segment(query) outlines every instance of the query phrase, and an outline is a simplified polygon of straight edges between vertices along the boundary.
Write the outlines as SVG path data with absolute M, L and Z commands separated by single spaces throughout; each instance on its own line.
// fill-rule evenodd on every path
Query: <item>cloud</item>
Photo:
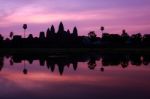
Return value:
M 32 27 L 30 33 L 40 31 L 42 29 L 38 27 L 43 27 L 47 28 L 48 24 L 57 24 L 61 21 L 63 21 L 68 28 L 71 28 L 71 26 L 75 25 L 79 28 L 81 32 L 80 34 L 86 35 L 88 31 L 92 30 L 96 30 L 98 31 L 100 26 L 102 25 L 108 27 L 108 31 L 118 33 L 120 32 L 122 28 L 128 28 L 130 32 L 134 32 L 139 31 L 146 32 L 150 31 L 149 27 L 150 23 L 149 21 L 150 17 L 149 10 L 150 0 L 97 0 L 65 0 L 14 0 L 0 0 L 0 32 L 9 32 L 14 29 L 16 32 L 20 32 L 20 30 L 18 30 L 18 25 L 23 25 L 21 24 L 25 23 L 29 24 Z M 34 26 L 38 26 L 37 30 Z

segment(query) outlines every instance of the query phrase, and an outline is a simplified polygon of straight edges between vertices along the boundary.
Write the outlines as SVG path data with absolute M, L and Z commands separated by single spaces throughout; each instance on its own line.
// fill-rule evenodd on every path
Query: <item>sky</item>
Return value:
M 5 37 L 9 37 L 9 34 L 11 31 L 15 33 L 13 34 L 19 35 L 23 35 L 23 31 L 22 26 L 24 23 L 28 24 L 27 35 L 32 33 L 33 35 L 38 36 L 39 32 L 42 31 L 46 31 L 48 27 L 50 27 L 53 23 L 57 31 L 58 27 L 58 26 L 61 21 L 62 21 L 65 27 L 65 29 L 70 29 L 70 31 L 72 31 L 74 26 L 78 27 L 79 35 L 87 35 L 89 31 L 95 31 L 99 37 L 101 34 L 100 27 L 103 26 L 105 27 L 105 32 L 113 33 L 117 34 L 116 33 L 120 34 L 123 29 L 127 29 L 125 30 L 130 34 L 139 33 L 146 34 L 150 33 L 150 10 L 149 12 L 150 6 L 150 0 L 0 0 L 0 34 L 1 34 Z

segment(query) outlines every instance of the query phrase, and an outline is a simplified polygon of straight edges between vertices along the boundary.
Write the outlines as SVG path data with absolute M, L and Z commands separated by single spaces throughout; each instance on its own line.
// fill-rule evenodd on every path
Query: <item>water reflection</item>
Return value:
M 24 65 L 23 72 L 24 74 L 28 74 L 28 69 L 26 66 L 27 63 L 32 64 L 33 64 L 33 62 L 38 60 L 40 66 L 47 66 L 47 69 L 50 69 L 52 73 L 53 72 L 54 72 L 57 65 L 60 75 L 63 75 L 65 66 L 66 67 L 71 68 L 73 68 L 75 72 L 76 71 L 78 67 L 78 63 L 81 62 L 87 62 L 87 68 L 91 70 L 95 70 L 96 67 L 96 70 L 98 66 L 99 71 L 100 71 L 104 72 L 105 68 L 105 67 L 110 66 L 122 66 L 122 68 L 126 68 L 130 65 L 129 64 L 137 66 L 141 66 L 145 65 L 145 66 L 149 65 L 150 61 L 150 56 L 149 54 L 129 53 L 118 53 L 120 54 L 112 53 L 98 53 L 100 54 L 94 53 L 88 53 L 90 54 L 76 55 L 23 55 L 25 54 L 14 55 L 0 56 L 0 70 L 2 70 L 4 65 L 4 58 L 5 56 L 8 60 L 9 58 L 9 64 L 12 66 L 19 63 L 22 63 L 23 67 Z M 101 64 L 97 62 L 100 61 L 101 63 Z
M 1 76 L 0 81 L 0 99 L 17 99 L 19 98 L 24 99 L 51 99 L 49 98 L 58 99 L 90 99 L 113 99 L 114 96 L 117 99 L 150 99 L 150 93 L 149 95 L 150 89 L 150 54 L 136 53 L 87 53 L 85 54 L 49 55 L 34 55 L 22 54 L 4 55 L 0 55 L 0 71 L 1 69 L 0 76 Z M 59 75 L 58 73 L 59 70 Z

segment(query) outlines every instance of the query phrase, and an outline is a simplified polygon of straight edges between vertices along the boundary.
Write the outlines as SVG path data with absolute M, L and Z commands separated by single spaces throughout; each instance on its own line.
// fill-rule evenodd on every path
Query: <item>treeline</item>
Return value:
M 89 32 L 88 35 L 89 36 L 80 36 L 79 37 L 77 28 L 75 26 L 72 32 L 71 33 L 70 30 L 65 31 L 62 21 L 59 26 L 57 33 L 53 25 L 49 28 L 48 28 L 46 32 L 40 32 L 39 37 L 33 37 L 32 33 L 31 35 L 30 33 L 26 39 L 25 32 L 23 37 L 19 35 L 14 35 L 12 31 L 10 34 L 10 38 L 4 39 L 4 38 L 1 34 L 0 37 L 0 47 L 3 48 L 82 48 L 80 47 L 86 48 L 84 47 L 91 48 L 113 48 L 144 48 L 149 48 L 150 46 L 150 34 L 147 34 L 143 35 L 139 33 L 138 34 L 134 34 L 130 36 L 125 30 L 123 30 L 121 35 L 117 34 L 103 33 L 104 29 L 104 27 L 101 27 L 102 35 L 102 37 L 97 37 L 96 33 L 93 31 Z M 24 23 L 23 27 L 26 31 L 27 28 L 27 25 L 25 24 Z

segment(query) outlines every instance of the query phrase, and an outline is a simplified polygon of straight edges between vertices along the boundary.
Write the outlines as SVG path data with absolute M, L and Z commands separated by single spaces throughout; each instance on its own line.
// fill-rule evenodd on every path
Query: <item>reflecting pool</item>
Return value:
M 0 76 L 0 98 L 3 99 L 62 99 L 120 99 L 150 99 L 150 55 L 144 54 L 146 55 L 136 54 L 96 54 L 92 53 L 87 55 L 44 55 L 40 56 L 36 55 L 0 55 L 0 71 L 1 69 Z

